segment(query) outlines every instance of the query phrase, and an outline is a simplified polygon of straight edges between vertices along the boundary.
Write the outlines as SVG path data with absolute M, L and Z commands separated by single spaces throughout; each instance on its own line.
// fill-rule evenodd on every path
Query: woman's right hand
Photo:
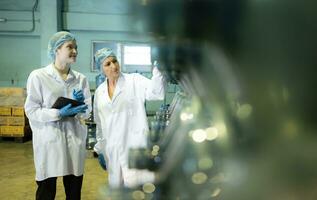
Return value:
M 88 106 L 86 104 L 75 107 L 70 107 L 73 105 L 69 104 L 65 106 L 59 110 L 59 113 L 61 117 L 75 116 L 76 114 L 81 113 L 85 113 L 86 109 L 87 111 Z

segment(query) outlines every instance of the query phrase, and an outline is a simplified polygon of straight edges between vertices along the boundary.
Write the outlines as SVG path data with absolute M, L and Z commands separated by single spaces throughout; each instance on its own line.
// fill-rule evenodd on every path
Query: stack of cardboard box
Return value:
M 27 117 L 25 115 L 24 108 L 24 104 L 26 96 L 25 88 L 0 88 L 0 136 L 7 137 L 23 137 L 31 135 L 31 130 L 29 126 Z

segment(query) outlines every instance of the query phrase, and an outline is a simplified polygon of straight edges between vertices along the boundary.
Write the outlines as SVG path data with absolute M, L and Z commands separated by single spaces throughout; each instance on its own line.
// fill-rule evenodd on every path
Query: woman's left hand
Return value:
M 78 90 L 77 92 L 74 88 L 73 93 L 73 98 L 78 101 L 80 102 L 84 102 L 85 98 L 82 90 Z

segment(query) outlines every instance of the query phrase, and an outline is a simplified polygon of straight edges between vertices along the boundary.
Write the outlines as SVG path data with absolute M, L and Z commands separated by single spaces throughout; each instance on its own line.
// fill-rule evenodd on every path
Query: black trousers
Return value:
M 81 198 L 81 191 L 83 178 L 83 174 L 82 176 L 66 175 L 68 176 L 63 176 L 63 180 L 64 188 L 66 196 L 66 200 L 80 200 Z M 36 200 L 53 200 L 55 199 L 56 191 L 56 183 L 57 177 L 51 177 L 53 178 L 49 178 L 42 181 L 36 181 L 38 186 L 36 193 Z

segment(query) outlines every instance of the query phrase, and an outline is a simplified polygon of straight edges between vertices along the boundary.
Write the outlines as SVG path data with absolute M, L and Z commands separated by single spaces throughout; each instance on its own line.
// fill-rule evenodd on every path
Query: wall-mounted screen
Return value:
M 105 47 L 113 49 L 116 54 L 122 70 L 124 72 L 151 72 L 151 48 L 150 44 L 133 42 L 113 41 L 92 41 L 92 56 L 91 54 L 92 60 L 92 71 L 98 72 L 99 70 L 98 66 L 96 66 L 94 58 L 96 51 L 100 49 Z

